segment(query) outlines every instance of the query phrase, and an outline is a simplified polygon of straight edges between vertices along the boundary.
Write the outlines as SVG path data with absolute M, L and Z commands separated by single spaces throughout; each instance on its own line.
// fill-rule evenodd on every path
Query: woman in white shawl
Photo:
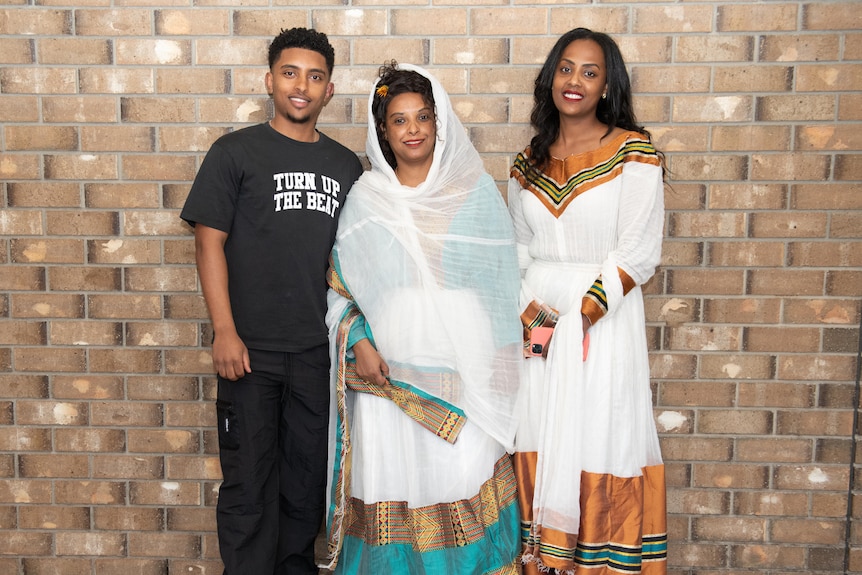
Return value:
M 518 572 L 519 536 L 516 484 L 507 450 L 512 450 L 515 425 L 513 416 L 519 381 L 521 327 L 518 310 L 519 276 L 513 229 L 502 197 L 461 125 L 441 84 L 422 68 L 394 63 L 384 67 L 369 99 L 367 153 L 373 167 L 354 184 L 342 212 L 332 260 L 328 317 L 333 362 L 332 467 L 328 516 L 329 558 L 323 566 L 339 573 L 390 574 L 513 574 Z

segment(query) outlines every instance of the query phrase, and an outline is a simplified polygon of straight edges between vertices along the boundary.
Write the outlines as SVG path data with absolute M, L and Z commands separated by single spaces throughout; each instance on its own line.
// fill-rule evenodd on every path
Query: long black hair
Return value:
M 641 133 L 649 139 L 650 135 L 646 129 L 637 123 L 633 107 L 631 84 L 621 52 L 613 39 L 606 34 L 583 28 L 576 28 L 562 35 L 551 50 L 535 81 L 533 109 L 531 115 L 531 123 L 536 132 L 530 143 L 531 151 L 530 164 L 533 169 L 541 169 L 550 158 L 550 147 L 560 135 L 560 122 L 559 113 L 554 103 L 552 92 L 554 77 L 564 51 L 573 41 L 587 39 L 596 42 L 603 51 L 605 61 L 607 88 L 606 97 L 599 100 L 596 115 L 600 122 L 608 126 L 607 135 L 617 127 Z
M 395 96 L 405 93 L 418 93 L 422 98 L 424 103 L 433 111 L 436 119 L 436 111 L 432 85 L 429 79 L 415 71 L 398 69 L 396 60 L 390 60 L 379 69 L 379 78 L 372 101 L 372 112 L 378 140 L 384 157 L 394 170 L 397 166 L 397 160 L 388 142 L 385 138 L 385 124 L 388 106 Z

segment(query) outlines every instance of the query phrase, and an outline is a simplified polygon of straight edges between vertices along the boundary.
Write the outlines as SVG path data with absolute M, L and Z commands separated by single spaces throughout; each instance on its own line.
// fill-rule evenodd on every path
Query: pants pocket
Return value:
M 216 409 L 218 421 L 218 436 L 220 449 L 235 450 L 239 448 L 239 431 L 237 418 L 231 402 L 223 400 L 217 399 L 216 404 Z

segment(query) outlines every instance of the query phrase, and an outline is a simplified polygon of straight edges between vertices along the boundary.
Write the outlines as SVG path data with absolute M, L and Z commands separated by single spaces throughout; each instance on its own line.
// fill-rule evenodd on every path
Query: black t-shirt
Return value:
M 349 190 L 362 171 L 362 166 L 353 152 L 321 133 L 316 143 L 298 142 L 282 135 L 265 122 L 227 134 L 214 143 L 201 165 L 180 216 L 193 225 L 197 223 L 228 233 L 225 250 L 228 267 L 230 301 L 238 334 L 248 348 L 272 351 L 298 352 L 326 342 L 326 273 L 329 255 L 334 241 L 339 211 Z

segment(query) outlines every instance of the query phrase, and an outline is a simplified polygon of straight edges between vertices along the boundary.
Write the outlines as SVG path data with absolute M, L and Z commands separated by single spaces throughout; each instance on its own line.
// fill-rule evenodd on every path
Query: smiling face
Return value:
M 313 130 L 321 111 L 333 95 L 334 87 L 331 82 L 324 56 L 318 52 L 301 48 L 289 48 L 283 50 L 265 77 L 267 90 L 272 95 L 275 112 L 273 127 L 282 132 L 304 131 Z
M 604 53 L 597 42 L 587 39 L 580 39 L 572 42 L 565 48 L 556 69 L 554 76 L 552 91 L 554 104 L 562 116 L 583 117 L 594 116 L 599 102 L 607 87 L 607 80 Z
M 384 135 L 396 159 L 398 168 L 424 168 L 426 172 L 431 167 L 436 138 L 436 119 L 433 110 L 418 92 L 406 92 L 393 97 L 387 107 L 384 126 Z

